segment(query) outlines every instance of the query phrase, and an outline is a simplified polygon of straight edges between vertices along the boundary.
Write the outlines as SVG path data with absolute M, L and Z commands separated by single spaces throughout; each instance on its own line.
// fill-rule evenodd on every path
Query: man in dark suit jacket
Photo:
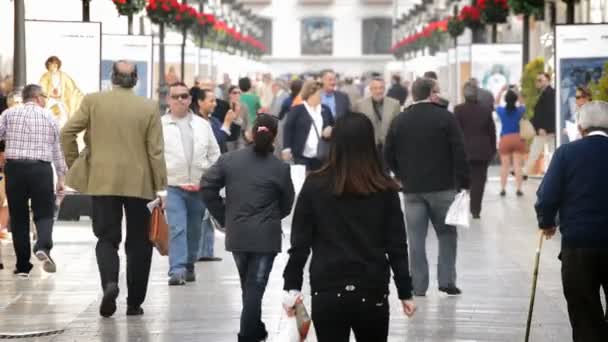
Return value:
M 412 94 L 415 102 L 393 120 L 386 139 L 385 150 L 385 158 L 391 169 L 402 183 L 405 196 L 405 208 L 409 241 L 414 293 L 418 296 L 424 296 L 429 287 L 429 274 L 426 253 L 426 239 L 429 220 L 433 223 L 439 243 L 439 269 L 438 276 L 439 290 L 450 295 L 462 294 L 456 283 L 457 228 L 445 224 L 446 214 L 455 197 L 457 190 L 469 188 L 469 171 L 462 133 L 454 116 L 451 112 L 432 102 L 436 84 L 434 80 L 423 78 L 415 81 L 412 87 Z
M 536 86 L 542 92 L 534 108 L 534 116 L 531 121 L 537 131 L 537 135 L 531 144 L 529 156 L 524 167 L 524 175 L 532 174 L 533 168 L 540 156 L 544 151 L 546 146 L 550 154 L 554 153 L 555 147 L 556 115 L 555 90 L 551 86 L 551 76 L 547 73 L 540 73 L 537 77 L 536 82 Z
M 401 77 L 398 75 L 392 75 L 392 85 L 388 92 L 386 96 L 394 99 L 398 101 L 402 107 L 409 96 L 408 89 L 404 87 L 401 83 Z
M 332 115 L 336 119 L 351 111 L 351 103 L 348 95 L 340 91 L 336 90 L 336 75 L 334 71 L 330 70 L 326 70 L 321 73 L 323 88 L 321 95 L 322 103 L 323 104 L 330 108 Z
M 478 93 L 479 89 L 474 82 L 467 82 L 464 88 L 464 92 L 465 103 L 455 107 L 454 112 L 456 118 L 464 134 L 465 148 L 470 167 L 471 173 L 470 211 L 474 218 L 480 218 L 482 200 L 487 178 L 487 170 L 490 162 L 496 153 L 497 148 L 496 131 L 491 108 L 484 104 L 478 102 L 479 97 Z

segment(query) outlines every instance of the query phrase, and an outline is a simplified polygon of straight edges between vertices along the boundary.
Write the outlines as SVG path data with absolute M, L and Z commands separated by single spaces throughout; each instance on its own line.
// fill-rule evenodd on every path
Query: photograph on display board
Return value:
M 301 55 L 329 55 L 333 54 L 333 20 L 330 18 L 321 18 L 317 17 L 315 18 L 308 18 L 302 19 L 301 32 Z
M 560 60 L 559 69 L 559 105 L 562 127 L 566 128 L 571 127 L 575 128 L 577 106 L 576 105 L 576 87 L 588 87 L 599 80 L 602 76 L 604 66 L 608 61 L 608 55 L 607 57 L 587 58 L 566 58 Z M 569 142 L 567 134 L 563 136 L 563 142 Z
M 107 90 L 112 88 L 112 78 L 113 65 L 116 61 L 123 60 L 127 60 L 135 64 L 137 69 L 138 79 L 137 83 L 134 88 L 134 92 L 139 96 L 148 97 L 152 97 L 152 80 L 151 76 L 152 72 L 153 52 L 153 40 L 152 36 L 139 35 L 103 34 L 102 39 L 101 83 L 102 90 Z
M 522 53 L 520 45 L 515 46 L 473 45 L 471 49 L 472 70 L 473 76 L 478 79 L 481 87 L 490 91 L 494 96 L 498 95 L 505 85 L 506 86 L 520 83 L 522 67 Z
M 26 62 L 27 84 L 40 84 L 48 96 L 47 107 L 53 114 L 61 128 L 77 110 L 85 94 L 100 91 L 101 23 L 94 23 L 26 20 L 26 45 L 27 57 Z
M 68 121 L 69 115 L 76 112 L 84 95 L 70 75 L 62 70 L 62 62 L 60 58 L 56 56 L 50 56 L 45 63 L 46 72 L 40 78 L 39 84 L 43 91 L 48 97 L 46 108 L 50 110 L 61 127 Z
M 149 93 L 149 88 L 148 61 L 129 61 L 134 63 L 137 69 L 138 81 L 136 85 L 133 89 L 135 93 L 139 96 L 147 97 Z M 102 90 L 108 90 L 112 88 L 112 83 L 111 79 L 113 68 L 114 60 L 101 60 L 101 71 L 102 77 L 101 81 L 102 85 Z

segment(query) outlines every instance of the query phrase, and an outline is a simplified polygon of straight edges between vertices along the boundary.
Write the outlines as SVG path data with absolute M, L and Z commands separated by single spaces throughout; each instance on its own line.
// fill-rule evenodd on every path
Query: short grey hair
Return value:
M 592 101 L 582 106 L 582 107 L 579 113 L 578 122 L 579 126 L 584 130 L 608 130 L 608 102 L 602 101 Z
M 23 88 L 22 93 L 22 101 L 25 103 L 29 101 L 33 100 L 37 97 L 43 94 L 43 90 L 42 87 L 36 84 L 28 84 Z
M 464 86 L 463 90 L 463 94 L 465 101 L 470 102 L 477 102 L 478 100 L 478 89 L 476 85 L 473 82 L 469 81 Z

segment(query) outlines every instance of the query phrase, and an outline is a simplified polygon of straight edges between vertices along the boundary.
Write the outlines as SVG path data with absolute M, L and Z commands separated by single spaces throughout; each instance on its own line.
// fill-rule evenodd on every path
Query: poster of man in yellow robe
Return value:
M 84 95 L 71 77 L 66 73 L 61 71 L 62 61 L 56 56 L 51 56 L 46 60 L 45 65 L 47 71 L 42 76 L 39 83 L 44 91 L 48 96 L 47 107 L 53 114 L 59 126 L 62 127 L 67 121 L 77 110 L 81 102 Z

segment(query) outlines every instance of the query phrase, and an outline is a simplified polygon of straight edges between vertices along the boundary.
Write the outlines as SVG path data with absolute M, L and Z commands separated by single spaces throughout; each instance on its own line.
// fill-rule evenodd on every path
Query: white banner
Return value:
M 471 46 L 471 69 L 472 77 L 477 78 L 480 83 L 480 86 L 492 92 L 494 96 L 497 96 L 503 87 L 512 84 L 519 84 L 521 80 L 522 68 L 522 44 L 475 44 Z
M 567 122 L 575 123 L 577 109 L 575 95 L 577 86 L 587 87 L 601 77 L 604 66 L 608 61 L 608 24 L 585 24 L 581 25 L 556 25 L 555 30 L 555 50 L 556 72 L 555 82 L 556 96 L 556 130 L 563 134 L 556 134 L 558 146 L 569 141 L 563 132 Z
M 134 90 L 139 96 L 152 97 L 152 87 L 153 81 L 152 77 L 153 55 L 153 45 L 152 36 L 126 35 L 108 35 L 104 34 L 102 37 L 102 48 L 101 77 L 102 89 L 107 89 L 111 88 L 111 75 L 113 63 L 118 60 L 128 60 L 136 64 L 138 71 L 138 82 Z

